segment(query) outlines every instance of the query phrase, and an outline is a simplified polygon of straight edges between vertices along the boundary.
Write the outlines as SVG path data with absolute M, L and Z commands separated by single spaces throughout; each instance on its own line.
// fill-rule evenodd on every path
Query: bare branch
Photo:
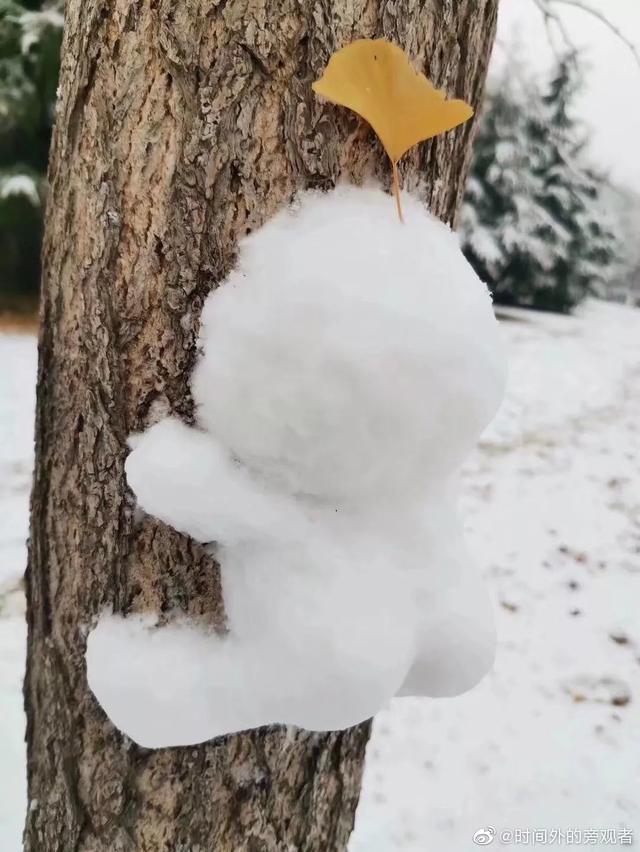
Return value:
M 629 49 L 640 68 L 640 51 L 637 45 L 626 36 L 606 15 L 583 0 L 532 0 L 544 18 L 548 33 L 550 33 L 553 25 L 560 33 L 567 46 L 571 46 L 571 40 L 567 29 L 558 12 L 557 6 L 563 6 L 576 8 L 597 19 Z
M 534 4 L 542 14 L 550 43 L 555 53 L 554 27 L 560 34 L 564 43 L 566 48 L 575 48 L 570 38 L 564 22 L 553 5 L 553 0 L 533 0 Z
M 549 0 L 533 0 L 534 4 L 542 14 L 548 38 L 550 44 L 556 59 L 560 58 L 561 51 L 556 47 L 555 31 L 558 31 L 565 48 L 573 48 L 571 40 L 563 21 L 556 11 L 552 9 Z

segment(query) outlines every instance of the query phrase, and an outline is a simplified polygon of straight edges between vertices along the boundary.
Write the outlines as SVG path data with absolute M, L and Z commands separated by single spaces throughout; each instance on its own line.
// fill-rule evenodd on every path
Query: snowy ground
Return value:
M 0 852 L 17 852 L 22 847 L 20 841 L 25 800 L 24 759 L 24 720 L 21 694 L 26 631 L 21 577 L 26 563 L 25 543 L 28 527 L 28 505 L 32 459 L 32 437 L 36 366 L 36 338 L 27 334 L 0 334 Z
M 469 852 L 476 829 L 495 827 L 499 847 L 501 831 L 525 832 L 519 836 L 504 835 L 508 845 L 525 845 L 526 831 L 539 828 L 538 843 L 548 849 L 583 844 L 598 849 L 629 842 L 624 830 L 640 830 L 640 514 L 640 311 L 591 302 L 572 318 L 512 311 L 503 325 L 511 350 L 511 378 L 507 401 L 464 474 L 466 512 L 471 546 L 494 591 L 501 646 L 494 672 L 474 692 L 457 699 L 434 701 L 403 699 L 378 716 L 369 750 L 363 792 L 350 852 Z M 24 564 L 35 354 L 33 337 L 0 335 L 0 733 L 0 852 L 18 852 L 24 800 L 21 688 L 24 638 L 20 577 Z M 555 840 L 554 831 L 581 830 Z

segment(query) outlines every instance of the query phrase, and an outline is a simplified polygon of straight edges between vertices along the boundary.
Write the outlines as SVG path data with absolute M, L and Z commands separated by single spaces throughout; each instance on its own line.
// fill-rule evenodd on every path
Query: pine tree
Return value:
M 606 291 L 606 281 L 611 277 L 616 260 L 616 242 L 606 210 L 601 201 L 601 192 L 606 179 L 585 163 L 586 138 L 571 112 L 571 106 L 582 85 L 582 75 L 577 54 L 570 53 L 559 61 L 543 101 L 548 118 L 549 160 L 542 203 L 555 220 L 560 222 L 570 235 L 569 250 L 558 260 L 555 271 L 555 288 L 563 305 L 571 307 L 587 294 L 603 295 Z
M 491 94 L 476 144 L 473 167 L 462 217 L 462 233 L 465 252 L 481 277 L 489 283 L 497 301 L 509 304 L 533 304 L 532 295 L 550 286 L 551 272 L 568 243 L 568 234 L 537 202 L 543 191 L 543 175 L 547 161 L 547 156 L 541 95 L 534 82 L 524 76 L 519 68 L 509 68 Z
M 490 96 L 477 141 L 461 226 L 462 244 L 468 259 L 490 286 L 497 302 L 567 312 L 587 294 L 603 294 L 615 267 L 618 246 L 600 197 L 605 180 L 586 164 L 584 135 L 570 110 L 581 83 L 580 67 L 575 52 L 560 59 L 545 92 L 518 64 L 510 63 Z
M 37 292 L 40 270 L 40 252 L 46 167 L 54 109 L 58 70 L 58 59 L 62 27 L 61 4 L 0 0 L 0 298 L 6 302 L 10 295 L 19 292 Z

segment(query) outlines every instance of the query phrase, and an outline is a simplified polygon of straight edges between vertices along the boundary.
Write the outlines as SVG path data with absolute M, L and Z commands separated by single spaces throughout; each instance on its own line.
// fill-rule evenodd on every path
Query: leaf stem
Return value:
M 393 181 L 393 190 L 396 202 L 396 205 L 399 218 L 402 223 L 404 222 L 401 203 L 399 180 L 399 176 L 396 162 L 392 161 Z

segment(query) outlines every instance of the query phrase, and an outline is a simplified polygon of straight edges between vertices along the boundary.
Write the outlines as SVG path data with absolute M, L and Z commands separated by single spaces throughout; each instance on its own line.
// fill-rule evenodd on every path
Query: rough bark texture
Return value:
M 367 127 L 345 111 L 318 103 L 309 87 L 336 48 L 358 37 L 383 35 L 403 46 L 436 83 L 478 105 L 495 28 L 497 0 L 182 0 L 68 0 L 60 101 L 50 167 L 51 186 L 45 247 L 37 413 L 36 461 L 28 574 L 28 666 L 26 680 L 29 800 L 24 847 L 31 852 L 177 852 L 345 849 L 353 822 L 369 725 L 325 736 L 275 728 L 226 738 L 202 746 L 151 752 L 132 745 L 111 726 L 87 689 L 83 656 L 87 629 L 100 609 L 180 611 L 221 624 L 224 616 L 217 567 L 204 549 L 152 519 L 138 518 L 122 477 L 127 437 L 170 409 L 189 421 L 193 413 L 187 382 L 194 358 L 201 302 L 232 265 L 237 238 L 266 220 L 302 186 L 331 187 L 341 174 L 357 181 L 373 173 L 388 186 L 390 168 Z M 401 165 L 406 185 L 419 187 L 435 212 L 449 222 L 455 214 L 468 164 L 472 127 L 468 125 L 414 151 Z

